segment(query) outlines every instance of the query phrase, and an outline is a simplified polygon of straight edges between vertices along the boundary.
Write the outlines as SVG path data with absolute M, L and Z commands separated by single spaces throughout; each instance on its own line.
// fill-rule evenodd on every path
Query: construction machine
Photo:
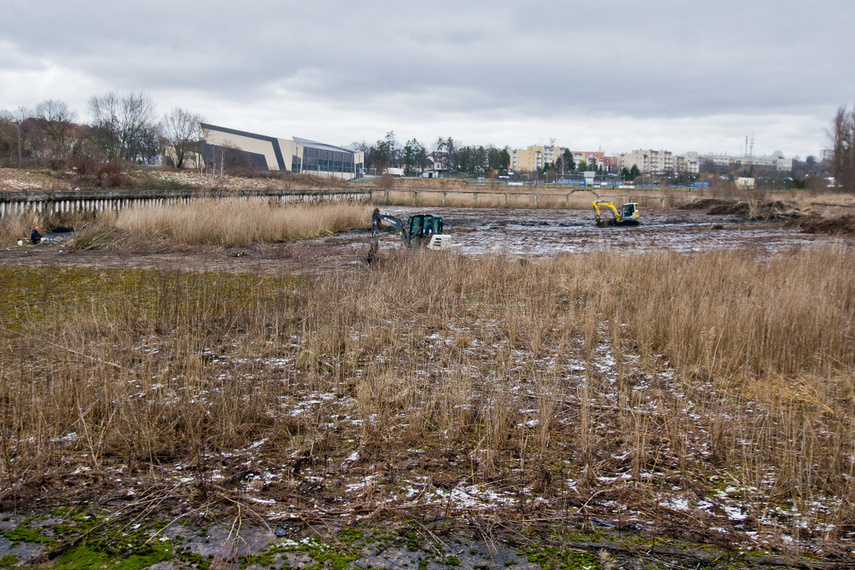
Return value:
M 443 232 L 443 221 L 442 217 L 429 214 L 416 214 L 409 216 L 406 222 L 392 215 L 381 213 L 377 207 L 372 214 L 372 231 L 371 246 L 368 257 L 369 264 L 377 252 L 380 231 L 395 231 L 401 238 L 407 248 L 416 248 L 421 247 L 433 250 L 443 250 L 451 247 L 451 237 Z
M 621 226 L 630 225 L 639 225 L 639 211 L 636 203 L 629 202 L 622 205 L 619 210 L 611 201 L 594 200 L 593 204 L 596 214 L 596 222 L 597 226 L 612 226 L 617 225 Z M 600 210 L 601 206 L 611 211 L 612 217 L 604 219 Z

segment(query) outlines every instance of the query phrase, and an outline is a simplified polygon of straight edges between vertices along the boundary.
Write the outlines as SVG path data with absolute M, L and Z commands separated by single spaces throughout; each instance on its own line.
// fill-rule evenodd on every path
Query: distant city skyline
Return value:
M 142 91 L 152 97 L 162 115 L 178 106 L 199 114 L 212 123 L 278 137 L 298 136 L 344 146 L 354 142 L 374 143 L 393 130 L 402 143 L 413 138 L 430 147 L 438 137 L 452 137 L 462 145 L 526 146 L 554 143 L 572 149 L 601 150 L 611 155 L 646 148 L 738 155 L 744 153 L 744 138 L 754 133 L 754 155 L 767 155 L 779 150 L 789 157 L 819 156 L 829 145 L 827 132 L 838 107 L 855 103 L 855 49 L 848 39 L 855 3 L 839 0 L 761 2 L 657 0 L 642 3 L 616 0 L 594 6 L 583 2 L 435 1 L 428 5 L 377 0 L 360 4 L 335 0 L 294 3 L 260 0 L 249 3 L 192 0 L 179 4 L 154 0 L 142 6 L 94 0 L 76 2 L 11 0 L 0 7 L 0 109 L 12 111 L 50 99 L 66 101 L 82 123 L 89 121 L 88 98 L 108 92 Z

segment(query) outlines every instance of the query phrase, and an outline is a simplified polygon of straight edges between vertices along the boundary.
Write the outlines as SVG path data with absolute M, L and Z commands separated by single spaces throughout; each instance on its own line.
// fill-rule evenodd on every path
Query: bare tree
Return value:
M 832 172 L 838 186 L 846 192 L 855 192 L 855 109 L 851 112 L 847 112 L 846 106 L 842 106 L 838 110 L 834 120 L 831 135 L 833 146 Z
M 34 116 L 38 121 L 43 133 L 49 144 L 53 157 L 64 158 L 69 154 L 71 144 L 71 136 L 77 114 L 70 110 L 66 102 L 57 100 L 47 100 L 38 104 L 35 109 Z
M 99 97 L 94 95 L 90 100 L 89 105 L 93 118 L 97 144 L 110 160 L 118 159 L 128 161 L 145 160 L 157 152 L 158 126 L 155 120 L 155 106 L 151 98 L 141 92 L 126 94 L 122 96 L 115 92 L 109 92 Z
M 181 168 L 188 156 L 199 151 L 200 142 L 203 136 L 200 124 L 203 120 L 200 116 L 180 108 L 175 108 L 168 114 L 164 115 L 160 123 L 163 140 L 164 152 L 173 162 L 175 168 Z
M 17 155 L 18 167 L 19 169 L 23 168 L 23 146 L 25 141 L 24 130 L 24 124 L 30 116 L 31 117 L 32 113 L 22 106 L 18 108 L 14 118 L 17 130 Z
M 18 146 L 17 139 L 17 124 L 13 113 L 5 110 L 0 111 L 0 154 L 3 158 L 3 165 L 11 165 L 13 161 L 13 157 L 16 155 Z

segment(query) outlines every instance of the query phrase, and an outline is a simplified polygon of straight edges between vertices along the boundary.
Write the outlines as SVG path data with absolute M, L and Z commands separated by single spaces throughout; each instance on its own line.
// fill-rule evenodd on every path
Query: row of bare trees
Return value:
M 197 150 L 202 137 L 200 125 L 202 117 L 182 108 L 176 108 L 158 118 L 156 106 L 152 99 L 143 92 L 118 93 L 113 91 L 89 99 L 90 124 L 80 123 L 76 114 L 65 101 L 57 100 L 46 100 L 29 109 L 21 107 L 14 111 L 0 111 L 0 166 L 65 168 L 81 157 L 99 160 L 141 164 L 154 162 L 159 155 L 178 168 Z

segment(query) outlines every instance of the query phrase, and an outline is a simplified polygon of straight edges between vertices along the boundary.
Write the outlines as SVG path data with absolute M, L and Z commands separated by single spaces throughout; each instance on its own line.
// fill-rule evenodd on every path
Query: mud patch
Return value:
M 636 227 L 597 228 L 592 210 L 557 210 L 434 208 L 430 211 L 444 217 L 446 230 L 452 238 L 452 252 L 470 256 L 502 254 L 531 260 L 549 258 L 568 253 L 588 253 L 609 250 L 625 250 L 635 253 L 666 250 L 685 253 L 737 248 L 758 250 L 770 255 L 785 249 L 830 244 L 845 245 L 854 233 L 852 216 L 836 221 L 802 216 L 754 222 L 738 214 L 715 215 L 698 208 L 643 210 L 641 224 Z M 114 250 L 106 248 L 75 250 L 69 247 L 70 234 L 52 234 L 50 239 L 38 246 L 8 244 L 0 249 L 0 265 L 125 267 L 275 274 L 311 274 L 362 267 L 369 250 L 370 234 L 366 229 L 333 236 L 288 243 L 260 243 L 241 247 L 191 246 L 166 242 L 132 240 L 118 244 Z M 400 237 L 385 232 L 380 238 L 380 256 L 404 251 Z M 730 213 L 743 211 L 734 201 L 711 200 L 698 202 Z M 387 211 L 400 218 L 423 211 L 416 208 L 388 207 Z M 781 217 L 782 203 L 771 203 L 767 211 Z
M 711 198 L 707 198 L 688 203 L 678 208 L 679 210 L 698 211 L 708 211 L 717 208 L 723 208 L 737 203 L 734 201 Z
M 855 216 L 851 215 L 845 215 L 835 218 L 824 219 L 816 218 L 812 218 L 802 221 L 799 225 L 804 232 L 814 234 L 843 235 L 848 236 L 855 235 Z
M 680 208 L 690 210 L 706 210 L 707 215 L 714 216 L 736 216 L 755 221 L 769 221 L 785 218 L 802 217 L 802 213 L 793 206 L 780 201 L 775 201 L 758 204 L 753 206 L 746 202 L 731 201 L 715 199 L 708 199 Z

